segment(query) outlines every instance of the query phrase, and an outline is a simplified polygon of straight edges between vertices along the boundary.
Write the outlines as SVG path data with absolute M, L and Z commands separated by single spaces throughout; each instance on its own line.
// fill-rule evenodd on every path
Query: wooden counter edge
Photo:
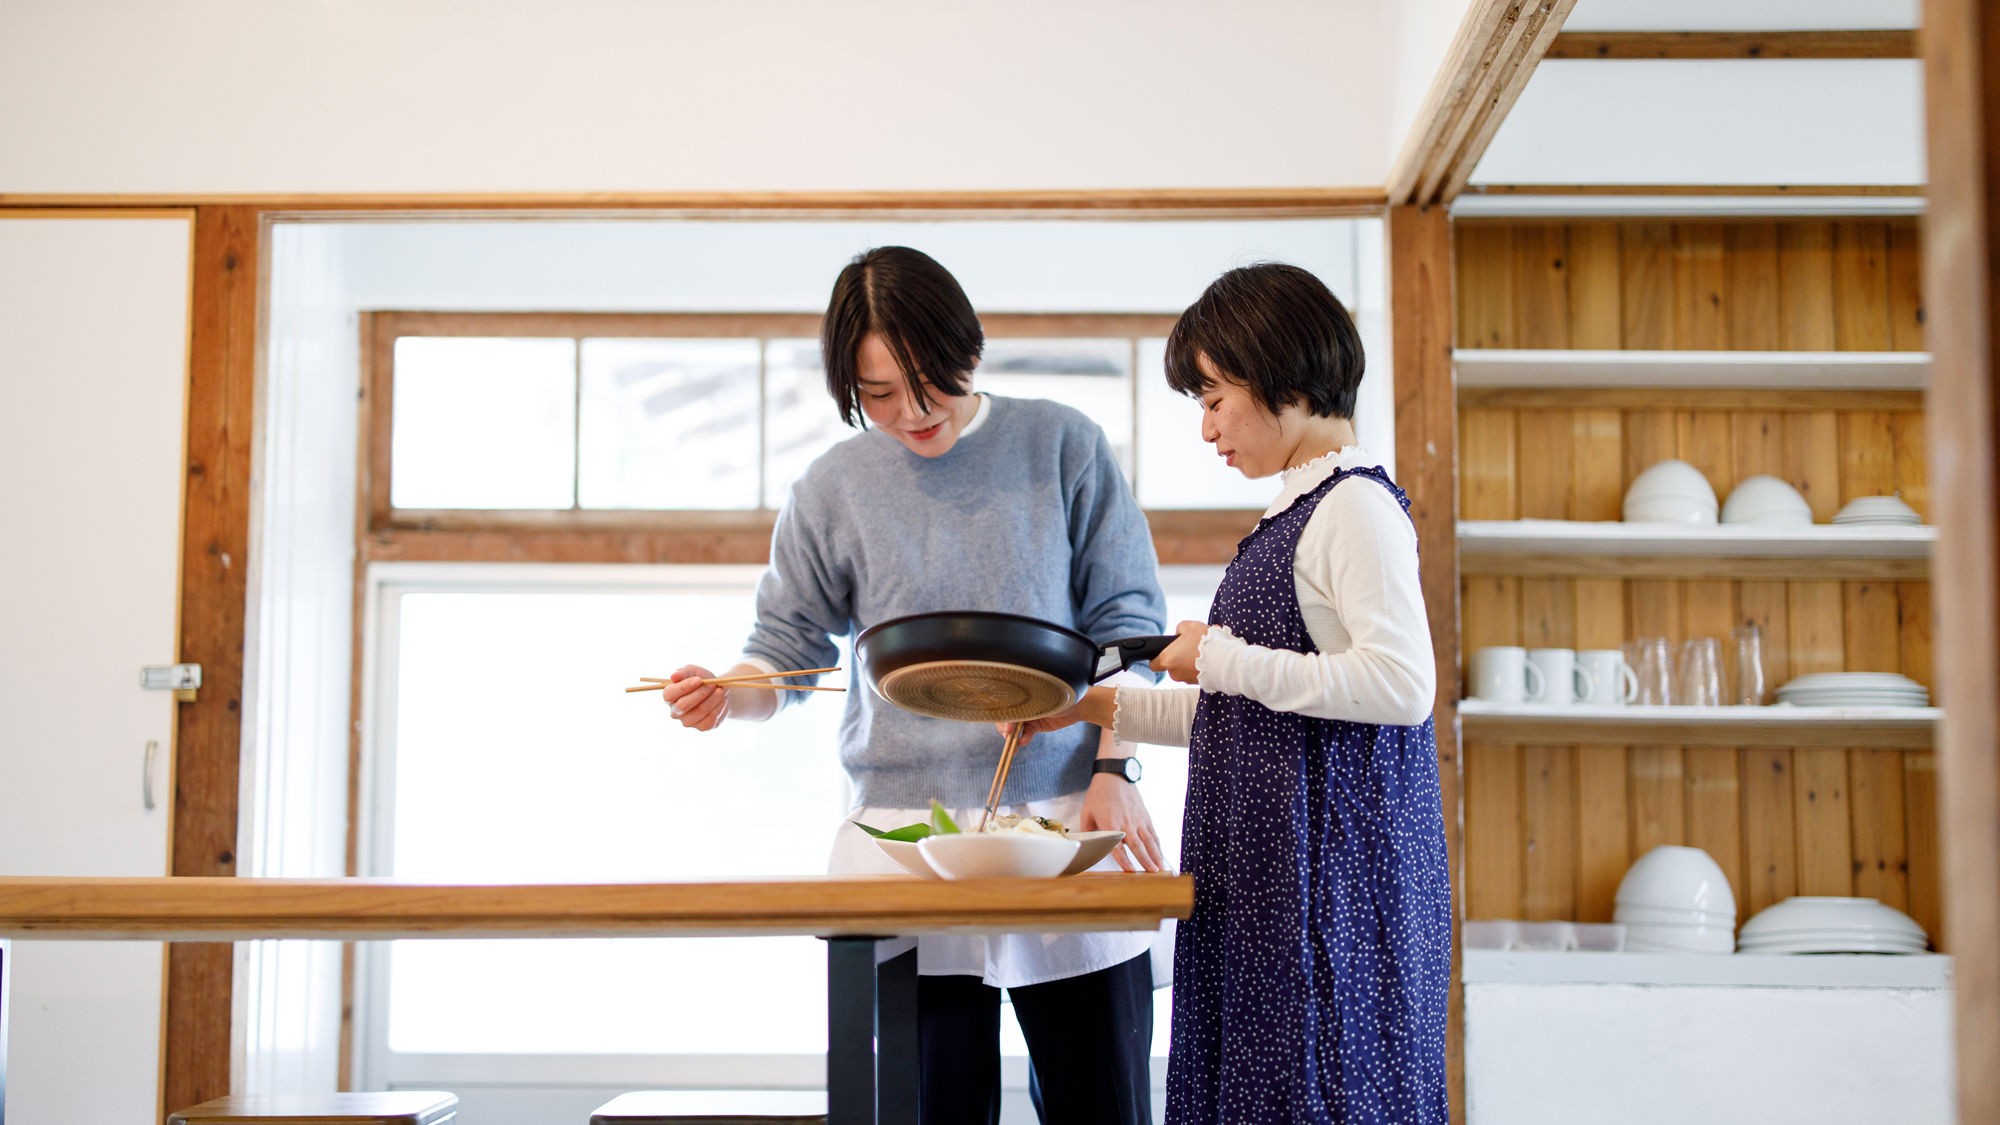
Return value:
M 945 882 L 898 876 L 606 884 L 447 884 L 393 880 L 277 880 L 230 878 L 104 878 L 0 877 L 0 935 L 25 939 L 236 940 L 283 937 L 349 941 L 412 938 L 917 934 L 953 932 L 1052 932 L 1157 928 L 1162 919 L 1191 913 L 1194 889 L 1191 876 L 1093 875 L 1061 880 L 984 880 Z

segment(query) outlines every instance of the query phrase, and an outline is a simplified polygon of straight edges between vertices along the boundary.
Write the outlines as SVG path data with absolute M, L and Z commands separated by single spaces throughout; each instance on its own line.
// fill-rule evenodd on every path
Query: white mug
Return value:
M 1516 646 L 1496 646 L 1477 650 L 1473 657 L 1471 694 L 1480 700 L 1503 703 L 1521 703 L 1531 694 L 1540 695 L 1542 687 L 1543 672 L 1529 662 L 1527 649 Z
M 1636 702 L 1639 689 L 1637 675 L 1625 660 L 1623 651 L 1616 649 L 1580 651 L 1577 655 L 1579 666 L 1588 671 L 1593 681 L 1593 690 L 1581 700 L 1587 704 L 1621 706 Z
M 1527 654 L 1528 666 L 1540 672 L 1541 686 L 1539 690 L 1531 689 L 1526 701 L 1535 704 L 1562 706 L 1574 705 L 1579 699 L 1587 699 L 1594 693 L 1594 679 L 1578 664 L 1575 650 L 1562 648 L 1531 649 Z

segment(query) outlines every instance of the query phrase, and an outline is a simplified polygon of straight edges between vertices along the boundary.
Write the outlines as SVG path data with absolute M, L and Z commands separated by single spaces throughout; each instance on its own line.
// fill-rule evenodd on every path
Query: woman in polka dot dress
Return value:
M 1319 279 L 1295 267 L 1266 264 L 1225 273 L 1179 320 L 1168 342 L 1167 381 L 1204 404 L 1203 436 L 1229 464 L 1253 478 L 1283 473 L 1283 491 L 1231 562 L 1206 623 L 1187 622 L 1153 667 L 1197 688 L 1150 691 L 1095 688 L 1072 712 L 1031 724 L 1033 731 L 1084 720 L 1115 729 L 1117 739 L 1191 748 L 1182 866 L 1196 878 L 1196 908 L 1178 928 L 1167 1120 L 1174 1125 L 1445 1122 L 1445 1031 L 1451 909 L 1431 707 L 1436 679 L 1407 497 L 1355 442 L 1352 418 L 1364 357 L 1352 320 Z

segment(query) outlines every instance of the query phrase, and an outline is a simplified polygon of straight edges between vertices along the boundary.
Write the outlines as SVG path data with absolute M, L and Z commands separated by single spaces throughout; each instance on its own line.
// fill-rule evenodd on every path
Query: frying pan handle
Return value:
M 1097 682 L 1135 663 L 1148 662 L 1159 655 L 1177 639 L 1176 635 L 1128 637 L 1100 646 L 1100 658 L 1092 682 Z

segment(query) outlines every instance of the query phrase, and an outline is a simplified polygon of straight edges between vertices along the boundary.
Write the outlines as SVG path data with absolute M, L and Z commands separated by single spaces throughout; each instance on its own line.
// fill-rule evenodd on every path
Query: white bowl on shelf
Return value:
M 1627 923 L 1625 949 L 1634 952 L 1657 952 L 1726 955 L 1736 951 L 1733 931 L 1720 927 L 1687 927 L 1683 928 Z
M 1704 525 L 1716 523 L 1719 507 L 1713 488 L 1699 469 L 1681 459 L 1667 459 L 1650 466 L 1635 477 L 1625 494 L 1622 514 L 1625 522 L 1659 522 Z
M 1686 911 L 1735 920 L 1736 903 L 1726 876 L 1715 860 L 1702 849 L 1662 844 L 1648 852 L 1629 868 L 1616 893 L 1616 904 L 1621 907 L 1629 904 Z
M 1921 518 L 1915 510 L 1896 496 L 1857 497 L 1842 507 L 1831 521 L 1837 525 L 1886 526 L 1916 526 L 1921 524 Z
M 1615 907 L 1615 920 L 1640 924 L 1695 925 L 1726 926 L 1733 930 L 1735 926 L 1735 917 L 1734 913 L 1708 912 L 1677 908 L 1667 908 L 1634 903 L 1617 903 Z
M 1745 947 L 1789 946 L 1795 950 L 1804 945 L 1829 946 L 1863 944 L 1910 947 L 1920 951 L 1928 945 L 1928 934 L 1918 923 L 1902 912 L 1871 898 L 1820 896 L 1794 896 L 1763 910 L 1744 924 L 1742 936 Z M 1812 951 L 1837 952 L 1845 949 L 1825 948 Z
M 990 878 L 1053 878 L 1064 874 L 1081 849 L 1078 840 L 1012 832 L 995 833 L 965 833 L 930 836 L 918 842 L 918 851 L 939 876 L 948 880 Z
M 1810 526 L 1813 522 L 1811 509 L 1805 498 L 1790 484 L 1778 478 L 1767 475 L 1755 475 L 1739 481 L 1721 508 L 1720 522 L 1727 525 Z

